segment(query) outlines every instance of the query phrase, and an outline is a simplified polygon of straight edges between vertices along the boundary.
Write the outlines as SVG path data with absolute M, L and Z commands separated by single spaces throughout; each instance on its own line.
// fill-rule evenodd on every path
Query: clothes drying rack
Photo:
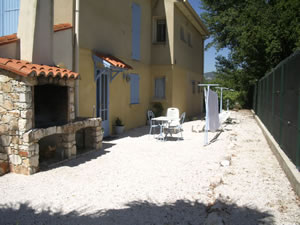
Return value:
M 204 142 L 204 146 L 208 145 L 208 130 L 209 118 L 210 120 L 209 116 L 209 112 L 208 103 L 209 93 L 210 87 L 217 86 L 219 86 L 219 84 L 198 84 L 199 85 L 197 86 L 204 87 L 205 99 L 206 116 L 205 117 L 205 129 Z

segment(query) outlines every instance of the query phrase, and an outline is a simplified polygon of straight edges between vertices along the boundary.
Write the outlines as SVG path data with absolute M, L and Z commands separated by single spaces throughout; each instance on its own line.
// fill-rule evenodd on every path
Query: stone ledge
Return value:
M 280 147 L 271 134 L 267 129 L 259 118 L 252 109 L 251 111 L 255 119 L 262 131 L 270 147 L 277 159 L 281 167 L 284 171 L 288 179 L 297 195 L 300 196 L 300 173 L 295 166 Z
M 28 143 L 32 142 L 36 142 L 45 137 L 48 136 L 55 134 L 68 134 L 75 133 L 79 130 L 85 128 L 90 128 L 88 127 L 94 128 L 98 128 L 96 127 L 101 126 L 101 118 L 91 118 L 80 121 L 71 122 L 65 125 L 61 126 L 56 126 L 45 128 L 32 129 L 23 134 L 23 138 L 24 142 Z

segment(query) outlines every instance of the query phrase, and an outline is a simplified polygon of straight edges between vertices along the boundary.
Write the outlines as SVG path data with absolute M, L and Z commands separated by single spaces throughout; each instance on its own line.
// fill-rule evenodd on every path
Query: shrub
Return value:
M 159 102 L 154 102 L 152 105 L 152 110 L 156 117 L 162 116 L 162 114 L 164 110 L 164 109 L 161 103 Z
M 118 116 L 115 121 L 115 125 L 118 126 L 124 126 L 124 125 L 120 118 Z

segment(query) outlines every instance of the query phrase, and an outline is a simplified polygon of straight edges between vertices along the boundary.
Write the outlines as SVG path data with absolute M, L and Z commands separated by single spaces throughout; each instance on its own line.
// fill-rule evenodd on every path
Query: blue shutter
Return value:
M 141 9 L 139 5 L 135 3 L 133 3 L 132 6 L 132 59 L 139 60 L 140 60 L 140 39 L 141 21 Z
M 139 102 L 139 82 L 140 78 L 139 75 L 135 74 L 131 74 L 130 77 L 130 103 L 133 104 L 138 104 Z
M 137 74 L 136 85 L 136 102 L 139 103 L 140 103 L 139 94 L 139 82 L 140 78 Z
M 4 31 L 3 16 L 3 8 L 4 0 L 0 0 L 0 37 L 5 35 L 2 33 L 4 33 L 3 29 Z
M 17 33 L 18 27 L 19 12 L 20 6 L 20 0 L 0 0 L 0 4 L 1 5 L 2 2 L 2 7 L 0 6 L 0 13 L 2 16 L 0 15 L 0 24 L 2 19 L 2 29 L 0 29 L 0 36 L 9 35 L 15 33 Z M 2 34 L 1 32 L 2 30 Z

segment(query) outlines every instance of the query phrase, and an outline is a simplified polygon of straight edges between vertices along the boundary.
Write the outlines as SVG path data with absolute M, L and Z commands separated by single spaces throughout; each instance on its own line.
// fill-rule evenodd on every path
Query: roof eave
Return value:
M 182 0 L 178 2 L 175 2 L 175 4 L 179 9 L 190 21 L 195 27 L 198 31 L 204 38 L 205 39 L 210 35 L 208 30 L 205 25 L 200 18 L 193 8 L 187 0 Z

